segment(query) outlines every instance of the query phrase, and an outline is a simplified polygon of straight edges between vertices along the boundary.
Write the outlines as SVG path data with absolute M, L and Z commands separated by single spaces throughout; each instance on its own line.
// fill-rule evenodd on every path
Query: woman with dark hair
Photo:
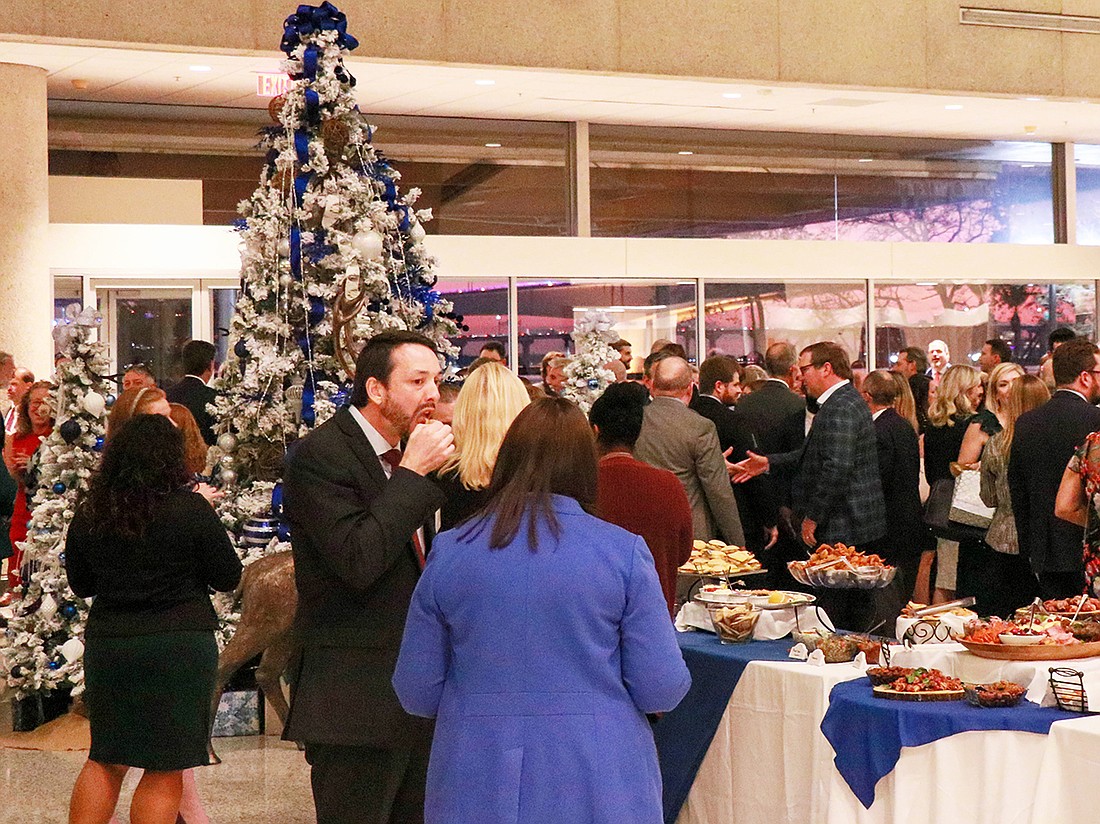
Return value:
M 594 403 L 589 414 L 589 421 L 595 432 L 598 452 L 598 485 L 597 516 L 642 537 L 653 555 L 655 565 L 671 616 L 676 614 L 677 568 L 690 558 L 694 538 L 691 507 L 683 486 L 673 472 L 635 460 L 633 450 L 641 431 L 645 407 L 649 401 L 648 391 L 639 383 L 612 384 Z
M 94 597 L 85 629 L 85 698 L 91 730 L 91 750 L 72 793 L 70 824 L 100 824 L 111 819 L 124 775 L 130 766 L 145 769 L 131 804 L 131 821 L 173 823 L 179 810 L 183 770 L 208 764 L 211 709 L 218 655 L 214 632 L 218 624 L 207 590 L 231 591 L 239 581 L 242 566 L 211 504 L 190 490 L 182 436 L 165 415 L 138 415 L 115 432 L 69 526 L 65 550 L 65 566 L 71 588 L 79 597 Z
M 518 415 L 500 447 L 485 510 L 467 524 L 437 537 L 411 604 L 393 684 L 404 708 L 414 715 L 437 718 L 427 781 L 426 824 L 561 822 L 661 824 L 661 784 L 654 742 L 645 714 L 675 708 L 691 684 L 645 540 L 589 515 L 596 501 L 596 450 L 587 420 L 574 405 L 560 398 L 533 402 Z

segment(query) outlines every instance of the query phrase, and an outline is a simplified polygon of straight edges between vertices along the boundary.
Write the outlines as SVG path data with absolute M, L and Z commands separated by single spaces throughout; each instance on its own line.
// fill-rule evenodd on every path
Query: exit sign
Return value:
M 257 73 L 257 96 L 264 97 L 275 97 L 289 91 L 293 82 L 288 75 L 281 73 Z

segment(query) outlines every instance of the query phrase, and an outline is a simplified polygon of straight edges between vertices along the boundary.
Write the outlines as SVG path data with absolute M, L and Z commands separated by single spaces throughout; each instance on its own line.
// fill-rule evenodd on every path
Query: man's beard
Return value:
M 421 405 L 411 416 L 396 403 L 388 397 L 381 404 L 381 415 L 393 425 L 403 439 L 407 438 L 416 425 L 429 419 L 434 409 L 434 402 Z

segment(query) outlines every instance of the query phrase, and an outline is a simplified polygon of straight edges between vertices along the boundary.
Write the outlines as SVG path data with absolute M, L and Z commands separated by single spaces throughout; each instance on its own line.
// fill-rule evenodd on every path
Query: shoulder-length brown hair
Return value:
M 593 512 L 596 501 L 597 479 L 597 457 L 593 434 L 585 415 L 572 403 L 562 398 L 547 398 L 534 401 L 520 412 L 508 430 L 499 450 L 490 485 L 488 502 L 472 525 L 459 539 L 464 541 L 479 534 L 488 523 L 492 523 L 489 545 L 494 549 L 504 548 L 515 539 L 525 519 L 528 525 L 528 544 L 531 551 L 537 550 L 539 521 L 545 519 L 554 538 L 560 534 L 560 524 L 554 512 L 551 495 L 573 497 L 586 511 Z
M 54 388 L 53 384 L 49 381 L 37 381 L 30 385 L 19 402 L 16 423 L 16 435 L 29 435 L 35 430 L 30 417 L 29 409 L 32 395 L 37 389 L 44 389 L 48 392 Z M 51 413 L 50 418 L 52 423 L 55 419 L 55 413 Z M 49 403 L 48 394 L 45 402 Z
M 124 391 L 117 399 L 112 407 L 108 417 L 106 439 L 108 443 L 126 422 L 140 414 L 146 414 L 149 407 L 158 401 L 167 399 L 165 394 L 160 388 L 140 387 Z
M 187 470 L 190 474 L 203 474 L 206 466 L 208 447 L 203 438 L 196 420 L 188 407 L 181 404 L 171 403 L 169 417 L 183 435 L 184 443 L 184 459 Z

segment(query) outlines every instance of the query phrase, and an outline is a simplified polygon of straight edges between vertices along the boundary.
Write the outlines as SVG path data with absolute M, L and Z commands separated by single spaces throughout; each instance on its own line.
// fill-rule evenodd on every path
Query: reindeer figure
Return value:
M 289 710 L 280 682 L 293 654 L 292 624 L 297 604 L 293 558 L 291 552 L 281 552 L 259 559 L 246 567 L 234 596 L 241 604 L 240 619 L 233 637 L 220 654 L 213 705 L 215 713 L 226 684 L 238 669 L 257 655 L 263 653 L 256 674 L 257 684 L 274 708 L 281 722 L 285 724 Z

